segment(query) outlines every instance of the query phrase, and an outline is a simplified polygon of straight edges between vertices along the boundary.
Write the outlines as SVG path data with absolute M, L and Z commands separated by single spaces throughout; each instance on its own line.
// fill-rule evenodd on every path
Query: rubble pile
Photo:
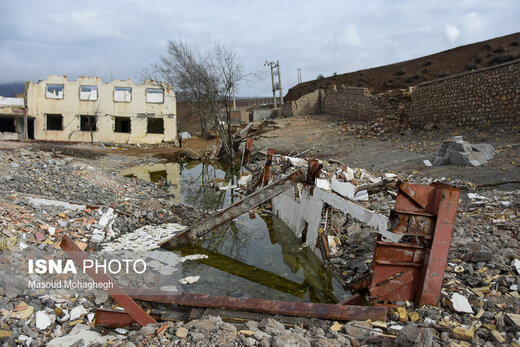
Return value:
M 442 147 L 439 151 L 433 165 L 436 166 L 452 164 L 459 165 L 481 166 L 485 164 L 494 157 L 497 152 L 492 145 L 483 143 L 475 144 L 471 144 L 463 140 L 461 136 L 456 136 L 444 141 Z
M 95 309 L 116 307 L 111 298 L 102 290 L 87 291 L 78 295 L 57 295 L 44 291 L 36 295 L 29 295 L 15 278 L 27 274 L 27 262 L 22 251 L 30 250 L 35 254 L 56 254 L 56 244 L 63 235 L 69 235 L 81 249 L 90 250 L 96 248 L 112 252 L 124 252 L 140 248 L 144 252 L 154 252 L 151 256 L 164 276 L 175 276 L 175 269 L 161 262 L 163 256 L 148 243 L 200 218 L 201 212 L 188 207 L 172 204 L 167 182 L 152 183 L 120 176 L 114 171 L 101 169 L 46 152 L 16 151 L 0 151 L 0 256 L 0 344 L 7 346 L 60 346 L 96 344 L 121 346 L 162 345 L 310 346 L 411 345 L 430 346 L 520 344 L 520 234 L 520 190 L 471 190 L 474 186 L 460 182 L 470 189 L 462 193 L 439 306 L 417 307 L 407 301 L 391 307 L 390 321 L 354 321 L 343 323 L 314 319 L 312 323 L 282 324 L 283 319 L 251 320 L 233 324 L 225 322 L 209 310 L 190 321 L 185 320 L 185 313 L 172 306 L 139 303 L 168 322 L 139 327 L 109 329 L 94 325 Z M 372 211 L 387 215 L 394 206 L 396 194 L 395 182 L 399 177 L 392 173 L 377 176 L 359 168 L 351 168 L 333 160 L 322 163 L 321 173 L 315 183 L 318 189 L 328 190 Z M 377 231 L 331 208 L 326 213 L 326 227 L 331 249 L 329 263 L 345 282 L 351 282 L 370 271 Z M 289 172 L 296 167 L 305 172 L 308 160 L 275 155 L 271 175 L 273 179 Z M 244 176 L 237 185 L 254 185 L 264 164 L 264 160 L 248 164 L 251 173 Z M 155 281 L 145 276 L 138 279 L 138 286 Z M 213 182 L 218 189 L 227 189 L 217 182 Z M 146 226 L 164 224 L 163 229 Z
M 397 115 L 388 115 L 384 117 L 375 118 L 376 119 L 361 123 L 354 123 L 350 122 L 340 123 L 341 128 L 344 133 L 355 135 L 359 138 L 378 138 L 382 135 L 386 133 L 396 133 L 402 131 L 403 125 L 401 118 Z

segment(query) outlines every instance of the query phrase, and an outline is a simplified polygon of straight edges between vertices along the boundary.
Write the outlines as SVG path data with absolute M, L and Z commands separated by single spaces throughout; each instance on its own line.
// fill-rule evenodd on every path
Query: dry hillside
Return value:
M 284 99 L 288 101 L 295 100 L 301 96 L 320 88 L 326 88 L 333 85 L 343 85 L 368 88 L 373 93 L 378 93 L 393 89 L 404 88 L 421 83 L 475 69 L 487 67 L 515 60 L 520 58 L 520 32 L 509 35 L 467 45 L 411 60 L 369 69 L 314 80 L 299 84 L 290 89 Z

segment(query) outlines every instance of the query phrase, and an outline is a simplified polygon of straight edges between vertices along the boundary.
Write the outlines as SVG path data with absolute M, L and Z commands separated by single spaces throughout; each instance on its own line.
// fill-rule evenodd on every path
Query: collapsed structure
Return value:
M 146 80 L 143 84 L 137 84 L 129 80 L 115 80 L 109 83 L 104 83 L 97 77 L 80 77 L 75 81 L 71 81 L 65 76 L 49 75 L 47 79 L 37 83 L 27 82 L 23 98 L 8 98 L 16 100 L 2 100 L 0 131 L 5 139 L 30 139 L 56 141 L 126 143 L 135 144 L 154 144 L 164 142 L 177 143 L 176 100 L 174 88 L 167 84 L 156 84 Z

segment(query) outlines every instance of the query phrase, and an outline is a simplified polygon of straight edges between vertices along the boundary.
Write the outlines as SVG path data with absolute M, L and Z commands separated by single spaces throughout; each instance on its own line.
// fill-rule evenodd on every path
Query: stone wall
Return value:
M 325 113 L 345 118 L 345 120 L 360 121 L 372 120 L 390 114 L 394 114 L 396 109 L 392 104 L 387 96 L 383 94 L 374 95 L 370 94 L 366 88 L 357 88 L 340 86 L 325 91 L 322 103 L 322 111 Z
M 428 123 L 445 123 L 460 126 L 487 126 L 499 124 L 520 124 L 520 61 L 513 62 L 424 83 L 417 86 L 411 96 L 411 101 L 407 104 L 405 112 L 411 127 L 420 127 Z
M 399 116 L 405 126 L 421 127 L 429 123 L 439 124 L 443 123 L 459 126 L 487 126 L 499 124 L 520 124 L 520 61 L 516 61 L 432 81 L 421 84 L 408 90 L 397 90 L 375 95 L 370 94 L 367 89 L 340 86 L 324 91 L 320 101 L 322 112 L 341 117 L 347 121 L 370 121 L 382 117 Z
M 293 101 L 285 102 L 283 106 L 283 116 L 304 116 L 309 114 L 316 113 L 320 111 L 320 99 L 322 90 L 316 90 L 312 92 L 302 96 L 297 100 Z

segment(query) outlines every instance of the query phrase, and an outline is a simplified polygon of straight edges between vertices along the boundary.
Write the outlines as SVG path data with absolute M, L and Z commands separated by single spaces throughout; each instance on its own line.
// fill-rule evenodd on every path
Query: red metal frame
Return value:
M 430 186 L 401 183 L 396 201 L 395 207 L 390 216 L 390 221 L 392 232 L 402 235 L 409 239 L 407 243 L 382 242 L 379 235 L 376 245 L 372 267 L 373 273 L 371 284 L 369 290 L 371 300 L 376 302 L 389 301 L 413 301 L 418 305 L 437 305 L 439 299 L 452 236 L 459 198 L 459 190 L 446 185 L 436 185 Z

